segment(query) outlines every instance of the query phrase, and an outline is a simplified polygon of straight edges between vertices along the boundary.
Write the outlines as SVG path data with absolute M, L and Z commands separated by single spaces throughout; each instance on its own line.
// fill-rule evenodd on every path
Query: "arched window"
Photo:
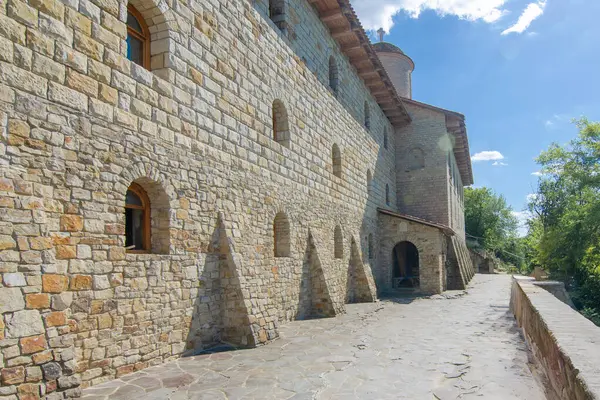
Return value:
M 279 212 L 276 216 L 273 223 L 274 239 L 274 257 L 290 257 L 291 250 L 290 231 L 290 227 L 289 220 L 283 212 Z
M 288 114 L 286 108 L 281 100 L 275 100 L 272 107 L 273 129 L 273 139 L 277 142 L 286 147 L 290 147 L 290 138 L 289 123 Z
M 151 230 L 150 220 L 151 214 L 150 201 L 144 189 L 136 183 L 132 183 L 128 189 L 126 195 L 125 213 L 126 218 L 125 223 L 125 232 L 126 238 L 125 245 L 127 250 L 131 252 L 146 252 L 151 250 Z
M 339 225 L 338 224 L 335 228 L 334 235 L 334 258 L 339 259 L 343 258 L 343 238 L 341 229 Z
M 339 95 L 338 94 L 338 85 L 339 79 L 338 74 L 338 69 L 337 64 L 333 56 L 330 56 L 329 63 L 329 86 L 335 96 Z
M 372 174 L 370 168 L 367 172 L 367 194 L 370 194 L 371 190 L 372 180 Z
M 371 125 L 370 113 L 370 109 L 368 105 L 367 101 L 365 101 L 364 106 L 364 125 L 366 129 L 370 129 Z
M 280 30 L 284 30 L 286 26 L 285 17 L 285 0 L 269 0 L 269 17 L 277 26 Z
M 150 69 L 150 35 L 149 30 L 141 14 L 133 5 L 129 4 L 128 6 L 127 23 L 127 58 L 139 65 L 147 69 Z
M 389 186 L 390 185 L 386 184 L 385 195 L 386 204 L 389 206 L 390 204 L 390 193 Z
M 387 149 L 388 149 L 388 134 L 387 127 L 384 127 L 384 148 Z
M 373 259 L 373 236 L 371 232 L 368 236 L 368 257 L 369 259 Z
M 342 158 L 340 149 L 338 145 L 334 144 L 332 148 L 332 159 L 333 171 L 334 175 L 341 179 L 342 176 Z

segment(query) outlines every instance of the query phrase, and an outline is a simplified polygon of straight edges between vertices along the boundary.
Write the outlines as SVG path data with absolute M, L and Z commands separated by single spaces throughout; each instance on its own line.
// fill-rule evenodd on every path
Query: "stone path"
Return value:
M 281 339 L 261 348 L 186 358 L 146 370 L 85 390 L 83 398 L 87 400 L 122 399 L 130 400 L 270 399 L 466 399 L 504 400 L 515 399 L 537 400 L 546 398 L 532 366 L 528 364 L 528 352 L 509 312 L 510 277 L 505 275 L 477 275 L 467 292 L 450 292 L 442 296 L 412 300 L 385 300 L 375 304 L 349 305 L 348 314 L 337 318 L 289 323 L 280 329 Z

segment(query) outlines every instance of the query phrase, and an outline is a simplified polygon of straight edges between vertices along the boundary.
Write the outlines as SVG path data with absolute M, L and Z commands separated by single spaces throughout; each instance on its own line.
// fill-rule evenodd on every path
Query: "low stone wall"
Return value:
M 566 400 L 593 399 L 600 399 L 600 329 L 566 304 L 558 299 L 545 289 L 537 286 L 532 278 L 514 277 L 511 296 L 511 309 L 524 333 L 527 342 L 541 366 L 551 387 L 546 389 L 553 391 L 558 398 Z

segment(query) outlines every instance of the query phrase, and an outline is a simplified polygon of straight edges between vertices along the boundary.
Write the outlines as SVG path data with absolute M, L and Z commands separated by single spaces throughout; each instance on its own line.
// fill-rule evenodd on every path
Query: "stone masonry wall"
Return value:
M 448 180 L 446 156 L 451 147 L 450 141 L 446 128 L 445 115 L 440 112 L 411 104 L 405 104 L 412 119 L 411 124 L 398 130 L 396 134 L 397 192 L 397 205 L 400 212 L 418 217 L 448 226 L 450 225 L 448 195 L 440 196 L 435 193 L 448 193 Z
M 549 384 L 547 388 L 552 398 L 564 400 L 578 399 L 576 400 L 600 399 L 600 375 L 598 374 L 597 361 L 600 354 L 600 328 L 546 290 L 534 284 L 531 278 L 513 277 L 510 308 L 523 332 L 524 336 Z
M 346 83 L 372 105 L 370 132 L 325 87 L 269 22 L 245 0 L 135 2 L 153 19 L 152 72 L 125 59 L 126 2 L 114 0 L 9 0 L 0 2 L 0 314 L 0 362 L 2 366 L 0 396 L 27 398 L 77 396 L 81 389 L 225 340 L 241 346 L 260 344 L 276 337 L 278 324 L 301 316 L 310 297 L 310 313 L 333 314 L 343 312 L 344 302 L 373 294 L 371 267 L 365 254 L 368 234 L 377 228 L 376 206 L 384 206 L 385 183 L 395 193 L 393 139 L 385 152 L 382 145 L 382 130 L 389 125 L 364 87 L 340 59 L 342 100 Z M 149 194 L 152 206 L 153 254 L 127 254 L 124 249 L 124 197 L 130 183 L 139 183 Z M 278 98 L 287 108 L 290 132 L 289 149 L 272 140 L 271 105 Z M 273 219 L 282 211 L 290 222 L 291 257 L 274 258 Z M 298 21 L 321 24 L 307 2 L 298 2 Z M 342 178 L 333 175 L 331 149 L 336 142 L 342 151 Z M 343 258 L 334 258 L 334 228 L 339 225 L 343 235 Z M 373 186 L 367 191 L 366 178 L 368 169 L 374 174 Z

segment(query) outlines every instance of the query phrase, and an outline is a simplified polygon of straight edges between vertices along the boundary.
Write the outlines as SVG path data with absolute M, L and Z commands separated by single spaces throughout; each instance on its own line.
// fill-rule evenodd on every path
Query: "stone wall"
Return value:
M 393 138 L 387 151 L 382 146 L 384 127 L 391 128 L 354 72 L 341 62 L 340 98 L 335 98 L 303 61 L 272 24 L 245 1 L 136 3 L 137 7 L 156 12 L 152 46 L 154 71 L 145 70 L 125 59 L 125 1 L 102 1 L 11 0 L 0 3 L 0 256 L 2 312 L 0 331 L 2 378 L 1 395 L 76 396 L 82 388 L 225 341 L 242 346 L 258 345 L 276 337 L 278 324 L 294 319 L 342 313 L 346 301 L 373 300 L 376 292 L 366 253 L 368 234 L 376 230 L 376 207 L 386 205 L 382 194 L 386 183 L 395 191 Z M 124 200 L 127 187 L 135 181 L 148 192 L 152 206 L 152 254 L 128 254 L 124 248 Z M 289 121 L 289 148 L 272 139 L 271 110 L 275 98 L 285 105 Z M 274 257 L 273 221 L 278 213 L 285 213 L 290 225 L 290 257 Z M 349 100 L 360 97 L 371 105 L 371 130 L 365 129 Z M 331 150 L 335 142 L 342 153 L 342 178 L 333 175 Z M 313 9 L 302 3 L 296 13 L 315 27 L 320 23 Z M 342 228 L 342 258 L 334 258 L 334 227 Z M 370 191 L 366 186 L 367 170 L 374 176 Z M 321 56 L 326 64 L 329 54 L 316 52 L 312 64 Z
M 600 399 L 600 376 L 597 365 L 600 354 L 600 328 L 544 289 L 536 285 L 531 278 L 514 277 L 511 298 L 511 310 L 514 314 L 536 359 L 540 364 L 549 384 L 547 388 L 557 398 L 566 400 L 577 399 Z
M 450 193 L 448 186 L 449 182 L 446 157 L 450 148 L 450 140 L 447 132 L 445 115 L 434 110 L 407 103 L 406 107 L 412 119 L 411 124 L 398 130 L 396 141 L 398 145 L 396 149 L 397 177 L 397 206 L 400 212 L 450 226 L 449 203 L 448 197 Z M 444 196 L 432 195 L 434 193 L 448 193 Z

